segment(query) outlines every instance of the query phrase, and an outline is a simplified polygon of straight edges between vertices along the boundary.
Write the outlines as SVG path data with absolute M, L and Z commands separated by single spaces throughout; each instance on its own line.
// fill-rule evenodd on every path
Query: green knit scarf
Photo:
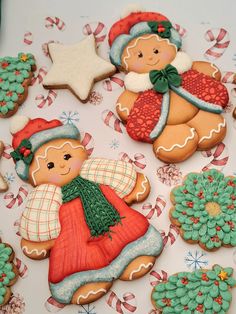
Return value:
M 62 199 L 63 203 L 68 202 L 78 197 L 81 199 L 83 206 L 86 222 L 90 230 L 92 237 L 98 237 L 107 233 L 111 239 L 110 231 L 110 227 L 122 222 L 121 221 L 122 218 L 117 211 L 107 200 L 104 196 L 100 189 L 99 185 L 95 183 L 78 176 L 68 184 L 62 187 Z

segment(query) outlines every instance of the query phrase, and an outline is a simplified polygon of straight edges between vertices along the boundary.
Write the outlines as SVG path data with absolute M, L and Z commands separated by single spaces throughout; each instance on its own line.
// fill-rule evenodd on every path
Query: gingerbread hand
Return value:
M 132 109 L 135 102 L 138 97 L 138 94 L 130 91 L 129 90 L 125 90 L 119 97 L 116 104 L 116 110 L 119 116 L 123 122 L 126 122 L 131 110 Z

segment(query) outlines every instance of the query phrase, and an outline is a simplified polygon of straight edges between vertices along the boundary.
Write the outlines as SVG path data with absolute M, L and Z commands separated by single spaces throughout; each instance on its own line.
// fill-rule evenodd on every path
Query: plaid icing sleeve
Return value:
M 20 233 L 23 239 L 39 242 L 45 241 L 57 238 L 60 232 L 59 211 L 62 201 L 61 189 L 55 185 L 42 184 L 31 191 L 28 197 L 26 208 L 23 212 L 20 221 Z
M 127 195 L 131 193 L 134 188 L 136 181 L 137 174 L 135 169 L 132 164 L 128 163 L 124 161 L 111 160 L 102 158 L 90 158 L 83 163 L 80 174 L 84 178 L 100 184 L 107 185 L 114 189 L 119 197 L 123 198 Z

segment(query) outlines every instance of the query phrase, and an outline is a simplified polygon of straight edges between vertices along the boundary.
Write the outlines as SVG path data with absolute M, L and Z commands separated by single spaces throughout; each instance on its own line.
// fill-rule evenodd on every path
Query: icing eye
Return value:
M 154 54 L 158 54 L 159 53 L 158 49 L 153 49 Z
M 143 54 L 140 50 L 138 53 L 138 57 L 141 58 L 143 57 Z
M 53 162 L 49 162 L 47 165 L 47 167 L 49 170 L 53 168 L 54 168 L 54 163 Z
M 63 160 L 69 160 L 72 156 L 69 154 L 65 154 L 63 158 L 65 159 Z

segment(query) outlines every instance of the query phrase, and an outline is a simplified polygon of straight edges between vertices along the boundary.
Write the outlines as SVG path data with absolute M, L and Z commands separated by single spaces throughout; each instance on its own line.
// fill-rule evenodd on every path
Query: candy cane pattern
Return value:
M 66 26 L 64 21 L 61 19 L 57 17 L 54 17 L 50 16 L 45 18 L 45 26 L 47 29 L 51 29 L 55 26 L 56 26 L 58 30 L 63 31 L 64 31 Z
M 3 157 L 7 159 L 11 159 L 12 158 L 10 154 L 13 150 L 12 146 L 10 144 L 4 143 L 4 150 L 2 154 L 2 158 Z
M 104 110 L 101 115 L 102 117 L 103 122 L 108 126 L 114 130 L 120 133 L 123 133 L 123 129 L 122 131 L 123 125 L 120 119 L 113 113 L 113 112 L 109 110 Z
M 45 107 L 45 106 L 49 107 L 55 100 L 57 96 L 57 95 L 56 91 L 52 90 L 49 90 L 47 96 L 45 96 L 41 94 L 36 96 L 35 99 L 37 106 L 37 107 L 41 109 Z
M 229 157 L 228 150 L 224 143 L 219 143 L 217 146 L 210 150 L 202 152 L 202 155 L 207 158 L 212 157 L 212 158 L 211 162 L 202 168 L 202 171 L 206 171 L 213 168 L 216 168 L 221 171 L 224 168 L 228 161 Z
M 94 149 L 94 140 L 92 136 L 88 133 L 81 131 L 81 143 L 85 148 L 89 156 L 91 155 Z
M 16 196 L 11 192 L 7 193 L 4 195 L 4 199 L 6 203 L 6 207 L 9 209 L 15 208 L 16 207 L 20 207 L 26 198 L 28 194 L 28 190 L 27 186 L 23 185 L 19 188 L 17 195 Z
M 14 258 L 14 261 L 13 262 L 16 267 L 18 270 L 19 276 L 23 279 L 27 277 L 28 275 L 28 267 L 18 258 Z
M 158 310 L 156 310 L 152 309 L 152 310 L 147 313 L 150 314 L 160 314 L 162 313 Z
M 225 29 L 221 28 L 212 28 L 214 29 L 209 29 L 205 34 L 205 39 L 209 42 L 215 41 L 215 44 L 206 51 L 204 55 L 205 57 L 206 58 L 210 60 L 214 60 L 222 56 L 229 45 L 230 41 L 228 32 Z
M 45 67 L 41 67 L 38 72 L 38 74 L 35 74 L 31 81 L 31 86 L 35 85 L 36 83 L 41 84 L 45 75 L 47 74 L 47 68 Z
M 182 38 L 185 37 L 187 32 L 185 28 L 184 28 L 178 24 L 173 24 L 174 27 Z
M 20 236 L 19 227 L 20 229 L 20 219 L 19 219 L 15 221 L 14 224 L 14 228 L 17 236 Z
M 150 282 L 151 286 L 156 286 L 157 284 L 168 280 L 168 276 L 167 272 L 166 272 L 163 270 L 161 270 L 158 272 L 154 270 L 153 269 L 150 273 Z
M 131 313 L 135 312 L 137 308 L 136 303 L 136 298 L 134 294 L 130 292 L 124 293 L 123 296 L 123 301 L 120 300 L 115 293 L 116 292 L 111 291 L 111 292 L 108 296 L 108 297 L 106 301 L 109 306 L 115 310 L 116 310 L 116 312 L 120 314 L 124 314 L 124 312 L 128 312 Z
M 179 235 L 179 230 L 175 225 L 171 224 L 170 224 L 168 233 L 166 235 L 166 232 L 162 230 L 161 232 L 160 232 L 163 239 L 163 244 L 165 248 L 170 246 L 174 244 L 177 239 Z
M 166 201 L 163 195 L 158 195 L 156 199 L 156 202 L 154 208 L 151 203 L 145 203 L 142 207 L 143 212 L 147 219 L 151 219 L 154 215 L 156 211 L 156 216 L 159 217 L 162 213 L 166 205 Z M 146 215 L 145 212 L 148 212 Z
M 88 35 L 86 36 L 93 34 L 95 38 L 95 40 L 98 46 L 105 40 L 107 31 L 105 25 L 101 22 L 91 22 L 93 23 L 89 23 L 85 25 L 84 24 L 83 31 L 82 29 L 84 35 Z
M 23 42 L 27 45 L 31 45 L 33 42 L 33 36 L 32 32 L 29 31 L 24 34 Z
M 58 41 L 51 40 L 47 42 L 42 44 L 42 50 L 45 56 L 48 57 L 49 55 L 48 44 L 53 43 L 61 43 Z
M 221 81 L 223 83 L 229 83 L 236 84 L 236 74 L 235 72 L 231 72 L 229 71 L 227 72 L 222 72 Z
M 121 152 L 119 155 L 119 159 L 123 161 L 125 161 L 135 165 L 136 167 L 140 169 L 144 169 L 146 166 L 146 161 L 145 156 L 141 153 L 136 153 L 134 156 L 134 160 L 130 158 L 128 154 L 124 152 Z
M 102 85 L 105 90 L 109 92 L 113 91 L 119 88 L 123 88 L 124 86 L 124 82 L 123 77 L 125 76 L 121 73 L 114 74 L 116 75 L 110 77 L 110 78 L 103 81 Z
M 66 305 L 64 304 L 62 304 L 57 301 L 56 301 L 52 296 L 48 298 L 44 305 L 45 305 L 45 307 L 47 311 L 52 313 L 56 313 L 63 309 Z

